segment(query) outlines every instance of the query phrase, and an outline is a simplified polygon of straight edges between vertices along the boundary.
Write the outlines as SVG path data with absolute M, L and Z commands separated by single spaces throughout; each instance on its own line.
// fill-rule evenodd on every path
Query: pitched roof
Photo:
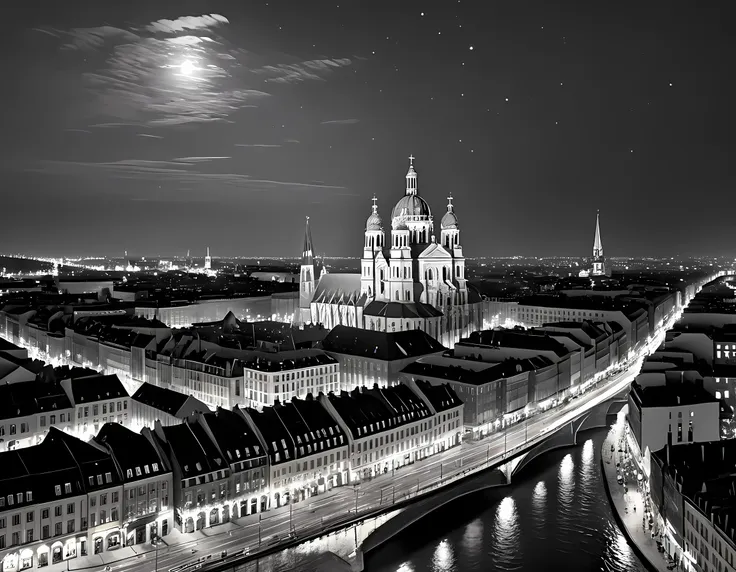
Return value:
M 62 388 L 56 383 L 45 383 L 37 381 L 29 381 L 13 384 L 0 385 L 0 419 L 10 419 L 45 412 L 52 412 L 58 410 L 68 409 L 72 407 L 70 400 Z
M 101 445 L 105 446 L 111 453 L 117 463 L 126 482 L 138 481 L 167 471 L 155 447 L 146 437 L 129 429 L 118 423 L 104 423 L 94 440 Z
M 183 418 L 189 415 L 192 411 L 187 410 L 183 411 L 182 410 L 189 399 L 195 400 L 192 396 L 169 389 L 153 385 L 145 381 L 136 391 L 132 397 L 135 401 L 149 406 L 173 416 Z M 210 409 L 204 404 L 200 402 L 202 406 L 201 411 L 207 411 Z
M 342 273 L 340 274 L 325 274 L 321 276 L 317 284 L 312 301 L 318 303 L 356 305 L 360 306 L 364 304 L 366 300 L 366 296 L 361 294 L 361 274 Z
M 266 452 L 257 436 L 251 429 L 243 418 L 235 412 L 218 407 L 216 411 L 205 413 L 202 417 L 213 435 L 218 446 L 231 465 L 238 462 L 265 456 Z
M 445 383 L 444 384 L 434 385 L 424 380 L 417 380 L 416 383 L 418 389 L 429 401 L 435 411 L 439 413 L 458 406 L 463 403 L 456 393 L 449 384 Z
M 399 332 L 382 332 L 338 325 L 334 327 L 321 343 L 322 349 L 329 352 L 358 356 L 362 356 L 385 361 L 400 360 L 444 351 L 446 348 L 433 338 L 421 330 L 407 330 Z
M 387 302 L 374 300 L 365 307 L 364 312 L 364 316 L 371 316 L 389 318 L 427 318 L 438 317 L 443 315 L 442 311 L 430 305 L 419 302 L 408 303 L 396 302 Z
M 116 374 L 110 375 L 101 375 L 94 377 L 83 377 L 66 380 L 62 383 L 68 384 L 71 390 L 72 398 L 75 404 L 92 402 L 125 397 L 129 396 L 123 385 Z
M 569 353 L 563 344 L 544 332 L 533 330 L 514 330 L 497 328 L 492 330 L 477 331 L 472 333 L 467 338 L 461 339 L 458 345 L 465 346 L 472 346 L 476 345 L 503 348 L 529 349 L 539 351 L 550 351 L 562 358 Z
M 206 434 L 199 425 L 186 422 L 181 424 L 162 428 L 167 443 L 180 467 L 183 479 L 202 475 L 229 467 Z

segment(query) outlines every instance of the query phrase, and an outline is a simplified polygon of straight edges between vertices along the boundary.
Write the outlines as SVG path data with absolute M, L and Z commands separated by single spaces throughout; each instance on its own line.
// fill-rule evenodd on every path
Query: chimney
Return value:
M 701 460 L 704 465 L 705 463 L 705 447 L 703 443 L 701 443 Z

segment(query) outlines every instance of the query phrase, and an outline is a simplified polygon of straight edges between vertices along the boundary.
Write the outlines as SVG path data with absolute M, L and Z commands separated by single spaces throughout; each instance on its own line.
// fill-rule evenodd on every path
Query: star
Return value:
M 505 98 L 505 101 L 508 102 L 509 100 L 509 98 Z
M 474 46 L 472 45 L 470 45 L 469 48 L 470 51 L 473 51 L 474 50 Z
M 669 83 L 669 87 L 673 87 L 673 83 Z
M 424 16 L 424 12 L 421 12 L 420 15 L 421 16 L 423 17 Z

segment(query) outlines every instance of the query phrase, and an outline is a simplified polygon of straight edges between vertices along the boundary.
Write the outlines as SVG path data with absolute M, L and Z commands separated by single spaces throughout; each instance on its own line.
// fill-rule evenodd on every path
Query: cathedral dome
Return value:
M 441 229 L 458 229 L 458 222 L 456 214 L 452 211 L 446 212 L 441 221 Z
M 423 198 L 416 194 L 407 194 L 399 200 L 393 210 L 392 215 L 393 219 L 404 216 L 429 218 L 432 215 L 428 204 Z
M 373 212 L 368 218 L 366 224 L 366 231 L 378 231 L 382 230 L 382 220 L 380 216 L 377 212 Z

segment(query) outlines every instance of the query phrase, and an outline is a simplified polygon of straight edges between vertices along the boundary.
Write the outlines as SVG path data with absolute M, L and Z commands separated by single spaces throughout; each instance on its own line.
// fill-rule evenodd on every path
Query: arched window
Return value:
M 443 272 L 443 281 L 447 281 L 447 268 L 443 266 L 442 270 Z
M 395 299 L 397 302 L 400 298 L 399 297 L 399 290 L 396 290 L 395 293 Z

